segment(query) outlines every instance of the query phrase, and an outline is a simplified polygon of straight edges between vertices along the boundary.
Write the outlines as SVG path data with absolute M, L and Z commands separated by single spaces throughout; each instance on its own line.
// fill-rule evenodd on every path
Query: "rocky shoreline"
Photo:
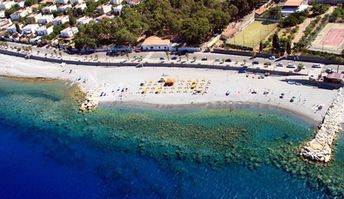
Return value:
M 330 161 L 332 157 L 332 145 L 337 133 L 339 133 L 342 128 L 342 120 L 344 113 L 344 91 L 341 87 L 338 91 L 337 95 L 332 104 L 329 108 L 324 118 L 323 122 L 320 126 L 314 139 L 310 141 L 304 146 L 303 146 L 301 150 L 300 155 L 305 158 L 312 161 L 322 162 L 326 163 Z

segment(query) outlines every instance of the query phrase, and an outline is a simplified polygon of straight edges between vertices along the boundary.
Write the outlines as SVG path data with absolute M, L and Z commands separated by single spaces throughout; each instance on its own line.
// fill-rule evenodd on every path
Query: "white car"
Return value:
M 296 68 L 296 65 L 292 63 L 288 63 L 287 68 Z
M 312 65 L 312 68 L 322 68 L 323 66 L 324 65 L 317 63 L 319 64 L 316 64 Z
M 274 56 L 270 56 L 269 59 L 271 60 L 275 60 L 277 58 Z

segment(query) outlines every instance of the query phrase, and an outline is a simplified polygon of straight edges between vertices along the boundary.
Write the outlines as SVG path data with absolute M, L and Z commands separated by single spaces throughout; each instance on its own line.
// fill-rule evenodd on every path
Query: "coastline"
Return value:
M 245 102 L 225 101 L 221 101 L 204 103 L 182 104 L 157 104 L 139 101 L 126 101 L 124 102 L 106 102 L 100 103 L 99 107 L 106 107 L 111 106 L 109 107 L 130 108 L 146 109 L 161 110 L 185 110 L 198 108 L 203 109 L 213 108 L 216 109 L 224 109 L 222 108 L 231 109 L 245 109 L 256 108 L 259 110 L 266 110 L 289 115 L 295 117 L 299 118 L 304 121 L 316 127 L 322 121 L 318 121 L 306 114 L 281 107 L 270 104 L 265 104 L 254 102 Z
M 234 104 L 238 105 L 243 104 L 247 104 L 255 106 L 270 106 L 278 110 L 285 111 L 299 115 L 312 123 L 320 123 L 335 94 L 335 90 L 329 90 L 321 89 L 309 86 L 299 86 L 287 84 L 286 80 L 307 77 L 299 77 L 272 76 L 261 79 L 259 75 L 253 74 L 248 75 L 230 71 L 198 69 L 170 68 L 156 68 L 152 67 L 138 68 L 129 67 L 113 68 L 106 68 L 97 66 L 87 67 L 77 65 L 57 64 L 32 60 L 4 55 L 0 55 L 0 75 L 7 77 L 61 80 L 67 82 L 71 85 L 77 85 L 83 94 L 92 98 L 101 104 L 138 104 L 141 106 L 148 104 L 158 107 L 183 106 L 210 106 Z M 176 84 L 174 92 L 170 90 L 164 93 L 155 94 L 153 90 L 141 95 L 140 84 L 144 82 L 145 86 L 151 82 L 156 85 L 158 80 L 164 76 L 169 76 L 176 79 Z M 202 79 L 207 84 L 202 93 L 198 94 L 190 93 L 194 90 L 184 90 L 183 81 L 199 81 Z M 322 105 L 322 110 L 318 111 L 313 110 L 320 104 Z M 288 101 L 292 98 L 296 99 L 293 103 Z M 281 92 L 285 98 L 280 99 Z M 175 92 L 182 87 L 179 93 Z M 268 91 L 268 95 L 262 94 Z M 230 92 L 228 96 L 224 94 Z

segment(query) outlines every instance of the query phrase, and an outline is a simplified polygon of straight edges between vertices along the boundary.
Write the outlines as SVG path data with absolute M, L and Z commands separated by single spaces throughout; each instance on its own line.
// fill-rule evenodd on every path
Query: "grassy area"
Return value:
M 258 43 L 263 40 L 276 28 L 278 24 L 276 23 L 271 23 L 259 21 L 255 21 L 249 25 L 242 31 L 232 38 L 227 41 L 230 44 L 238 45 L 242 46 L 251 47 L 253 48 L 260 44 Z

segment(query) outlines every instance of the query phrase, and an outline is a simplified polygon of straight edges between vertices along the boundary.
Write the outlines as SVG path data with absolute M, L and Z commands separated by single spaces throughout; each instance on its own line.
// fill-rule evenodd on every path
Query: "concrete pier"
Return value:
M 325 163 L 330 161 L 332 157 L 332 145 L 337 133 L 341 131 L 342 124 L 344 116 L 344 91 L 341 87 L 338 91 L 337 95 L 332 104 L 329 108 L 317 133 L 314 139 L 306 143 L 307 144 L 301 148 L 300 155 L 309 160 L 320 162 L 325 162 Z

